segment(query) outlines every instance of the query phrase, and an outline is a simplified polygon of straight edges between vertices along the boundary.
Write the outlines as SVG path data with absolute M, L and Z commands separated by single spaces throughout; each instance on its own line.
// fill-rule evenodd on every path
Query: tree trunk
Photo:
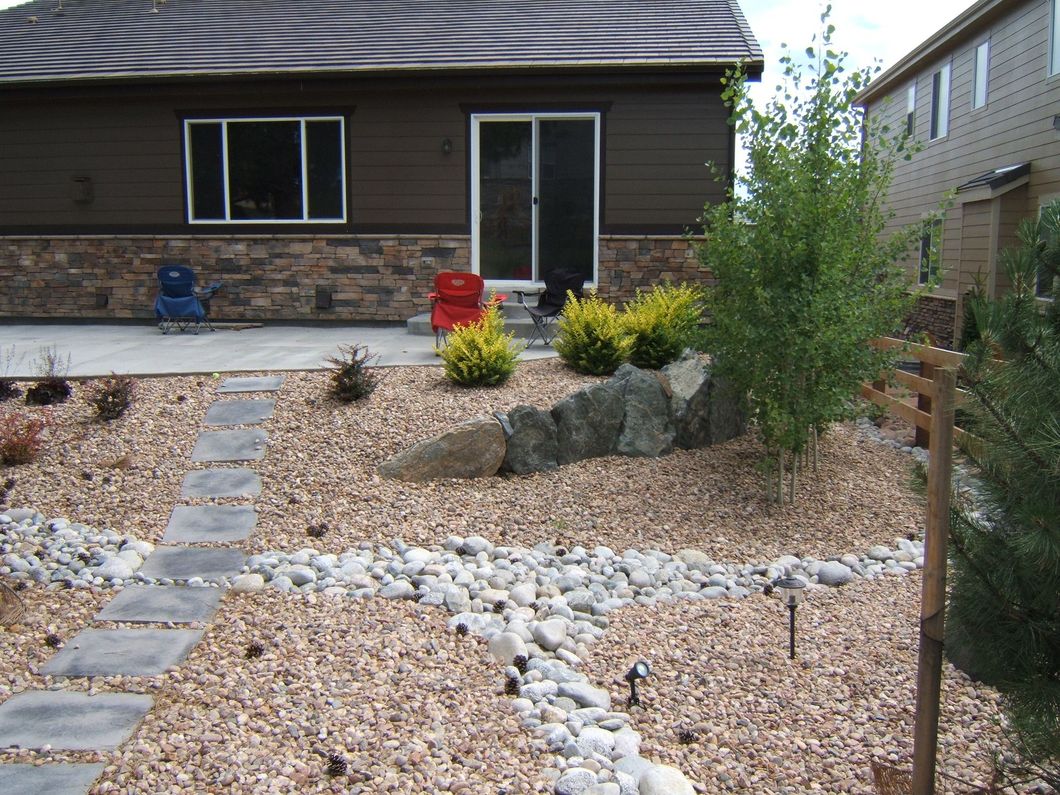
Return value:
M 794 453 L 793 455 L 790 478 L 789 504 L 793 505 L 795 499 L 798 462 L 798 455 Z
M 778 453 L 778 495 L 777 502 L 782 508 L 783 504 L 784 464 L 784 452 L 782 448 Z

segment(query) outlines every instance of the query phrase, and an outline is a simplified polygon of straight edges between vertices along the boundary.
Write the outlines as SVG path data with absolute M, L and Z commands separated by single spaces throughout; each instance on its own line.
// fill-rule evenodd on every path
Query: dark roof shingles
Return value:
M 761 63 L 762 53 L 734 0 L 340 0 L 169 0 L 152 14 L 152 0 L 63 0 L 64 12 L 54 13 L 59 0 L 38 0 L 0 12 L 0 84 L 96 78 L 265 73 L 508 68 L 544 66 L 611 67 L 678 64 L 700 66 L 726 66 L 741 60 Z

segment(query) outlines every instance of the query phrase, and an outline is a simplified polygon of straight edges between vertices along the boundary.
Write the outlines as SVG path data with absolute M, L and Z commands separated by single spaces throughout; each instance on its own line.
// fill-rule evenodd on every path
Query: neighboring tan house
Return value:
M 893 130 L 907 128 L 924 147 L 909 160 L 898 162 L 888 196 L 896 225 L 917 223 L 938 207 L 948 190 L 956 193 L 941 225 L 927 231 L 909 266 L 914 279 L 924 285 L 941 269 L 941 283 L 920 305 L 910 323 L 914 330 L 930 331 L 940 343 L 951 347 L 958 336 L 965 297 L 979 276 L 990 296 L 1001 294 L 1008 285 L 998 262 L 998 252 L 1016 243 L 1015 231 L 1021 219 L 1035 217 L 1041 207 L 1060 195 L 1060 0 L 980 0 L 872 82 L 856 99 L 870 117 L 881 116 Z
M 0 12 L 0 317 L 151 318 L 156 269 L 164 262 L 187 261 L 207 280 L 223 279 L 226 287 L 213 301 L 214 318 L 402 321 L 425 309 L 436 271 L 471 269 L 502 290 L 539 283 L 552 267 L 579 268 L 602 295 L 619 300 L 658 280 L 698 278 L 699 266 L 681 233 L 696 228 L 705 202 L 724 199 L 706 163 L 731 171 L 735 144 L 719 83 L 726 69 L 742 61 L 752 76 L 761 75 L 762 54 L 735 0 L 301 0 L 38 0 Z

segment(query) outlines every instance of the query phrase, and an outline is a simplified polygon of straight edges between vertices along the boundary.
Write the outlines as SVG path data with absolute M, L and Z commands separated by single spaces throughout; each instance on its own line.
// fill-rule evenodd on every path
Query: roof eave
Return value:
M 652 73 L 697 74 L 720 74 L 740 64 L 751 79 L 760 78 L 765 62 L 759 57 L 737 61 L 725 60 L 629 60 L 606 62 L 579 61 L 575 62 L 529 62 L 517 63 L 503 62 L 475 65 L 419 65 L 378 67 L 279 69 L 254 69 L 225 71 L 197 70 L 162 72 L 121 72 L 64 76 L 48 76 L 37 78 L 0 79 L 0 88 L 165 82 L 204 79 L 218 80 L 303 78 L 310 77 L 375 77 L 424 75 L 443 76 L 507 75 L 604 74 Z
M 854 105 L 864 107 L 876 98 L 886 95 L 897 85 L 904 82 L 920 70 L 924 63 L 934 60 L 942 51 L 977 32 L 1013 7 L 1027 0 L 979 0 L 877 77 L 854 98 Z

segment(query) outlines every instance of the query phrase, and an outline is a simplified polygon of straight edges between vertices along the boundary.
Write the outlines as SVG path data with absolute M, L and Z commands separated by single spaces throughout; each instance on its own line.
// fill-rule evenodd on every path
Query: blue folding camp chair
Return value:
M 159 293 L 155 303 L 155 310 L 161 332 L 166 335 L 174 326 L 182 332 L 189 327 L 194 327 L 194 333 L 198 334 L 199 328 L 204 325 L 212 331 L 215 330 L 208 320 L 204 300 L 208 306 L 209 299 L 222 287 L 222 282 L 218 281 L 200 289 L 196 287 L 196 278 L 193 269 L 183 265 L 167 265 L 160 268 L 157 273 Z

